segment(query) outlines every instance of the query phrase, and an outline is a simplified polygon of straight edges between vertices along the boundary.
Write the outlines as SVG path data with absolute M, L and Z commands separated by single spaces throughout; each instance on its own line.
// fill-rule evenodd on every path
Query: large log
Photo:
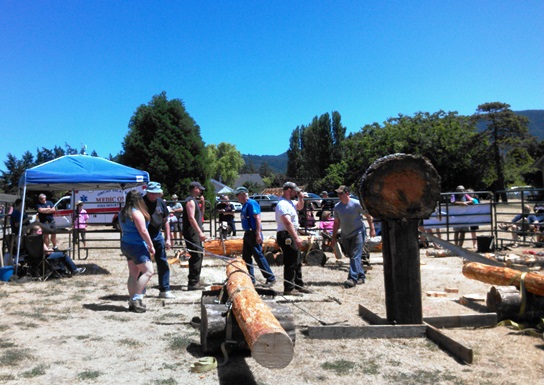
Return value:
M 294 352 L 293 342 L 269 309 L 264 303 L 255 290 L 244 261 L 239 258 L 229 262 L 227 269 L 227 279 L 226 288 L 232 304 L 232 311 L 250 349 L 253 357 L 258 363 L 268 368 L 284 368 L 291 362 Z
M 224 240 L 218 239 L 208 240 L 203 243 L 205 251 L 215 254 L 228 256 L 233 255 L 241 255 L 243 248 L 243 238 L 231 238 Z M 263 249 L 267 252 L 271 251 L 275 252 L 279 250 L 279 246 L 274 238 L 270 238 L 263 241 Z M 312 243 L 310 237 L 311 236 L 301 236 L 303 243 L 301 251 L 306 251 Z
M 464 276 L 468 278 L 495 285 L 506 286 L 515 286 L 519 288 L 522 275 L 525 274 L 524 281 L 526 291 L 540 296 L 544 296 L 544 275 L 536 273 L 525 273 L 512 269 L 504 267 L 491 266 L 474 262 L 464 264 L 462 271 Z
M 220 351 L 221 344 L 226 341 L 227 317 L 226 308 L 225 304 L 207 303 L 202 303 L 201 308 L 201 346 L 204 353 L 211 353 Z M 294 316 L 289 306 L 279 304 L 273 301 L 264 301 L 280 324 L 294 343 L 296 338 L 296 332 Z M 242 331 L 236 320 L 232 318 L 231 333 L 229 337 L 229 342 L 236 345 L 236 349 L 242 349 L 247 350 L 249 347 L 246 342 Z
M 387 319 L 390 323 L 405 324 L 423 324 L 421 296 L 420 259 L 419 253 L 418 230 L 419 220 L 430 217 L 440 196 L 440 178 L 432 165 L 425 157 L 402 154 L 395 154 L 380 159 L 372 164 L 361 179 L 360 190 L 366 207 L 371 215 L 382 220 L 382 234 L 384 277 L 386 300 Z

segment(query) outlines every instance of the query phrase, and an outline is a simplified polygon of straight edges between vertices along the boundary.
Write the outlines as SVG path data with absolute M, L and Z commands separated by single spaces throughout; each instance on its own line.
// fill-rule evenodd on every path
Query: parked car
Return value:
M 236 201 L 230 201 L 230 204 L 232 204 L 236 212 L 240 212 L 242 209 L 242 204 Z
M 276 206 L 278 203 L 279 199 L 277 196 L 273 195 L 268 195 L 264 194 L 266 195 L 254 195 L 249 198 L 256 200 L 259 204 L 261 208 L 261 210 L 274 210 Z

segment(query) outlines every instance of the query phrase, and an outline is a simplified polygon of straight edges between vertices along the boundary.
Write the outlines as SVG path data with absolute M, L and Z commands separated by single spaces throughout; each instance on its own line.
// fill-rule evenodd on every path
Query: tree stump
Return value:
M 440 177 L 430 162 L 424 157 L 405 154 L 395 154 L 379 159 L 370 166 L 360 181 L 360 195 L 369 213 L 374 217 L 382 220 L 383 259 L 387 318 L 389 322 L 401 324 L 423 324 L 421 296 L 421 285 L 418 228 L 420 220 L 430 217 L 440 196 Z
M 536 321 L 544 317 L 544 297 L 535 295 L 531 293 L 527 293 L 524 306 L 522 303 L 522 298 L 518 289 L 513 286 L 492 286 L 487 295 L 486 301 L 486 305 L 489 311 L 497 313 L 497 319 L 500 321 L 509 319 L 517 322 L 522 321 Z

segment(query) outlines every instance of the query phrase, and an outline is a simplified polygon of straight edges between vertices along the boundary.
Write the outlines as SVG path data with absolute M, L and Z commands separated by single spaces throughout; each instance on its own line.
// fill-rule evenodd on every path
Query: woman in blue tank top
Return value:
M 152 261 L 155 251 L 147 229 L 150 217 L 145 204 L 141 195 L 137 190 L 132 190 L 127 194 L 125 204 L 120 213 L 120 224 L 122 232 L 121 245 L 121 250 L 127 259 L 129 271 L 129 277 L 127 283 L 129 295 L 129 310 L 141 313 L 146 312 L 146 307 L 143 303 L 144 292 L 147 284 L 154 273 Z

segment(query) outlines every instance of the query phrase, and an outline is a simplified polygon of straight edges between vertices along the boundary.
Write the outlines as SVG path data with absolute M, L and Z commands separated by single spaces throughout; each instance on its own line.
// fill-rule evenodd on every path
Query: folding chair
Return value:
M 55 259 L 48 259 L 47 255 L 44 251 L 44 241 L 43 234 L 39 234 L 37 235 L 29 235 L 24 238 L 24 244 L 26 252 L 25 260 L 32 272 L 36 273 L 41 281 L 44 281 L 53 275 L 58 278 L 62 276 L 56 268 L 57 263 Z

